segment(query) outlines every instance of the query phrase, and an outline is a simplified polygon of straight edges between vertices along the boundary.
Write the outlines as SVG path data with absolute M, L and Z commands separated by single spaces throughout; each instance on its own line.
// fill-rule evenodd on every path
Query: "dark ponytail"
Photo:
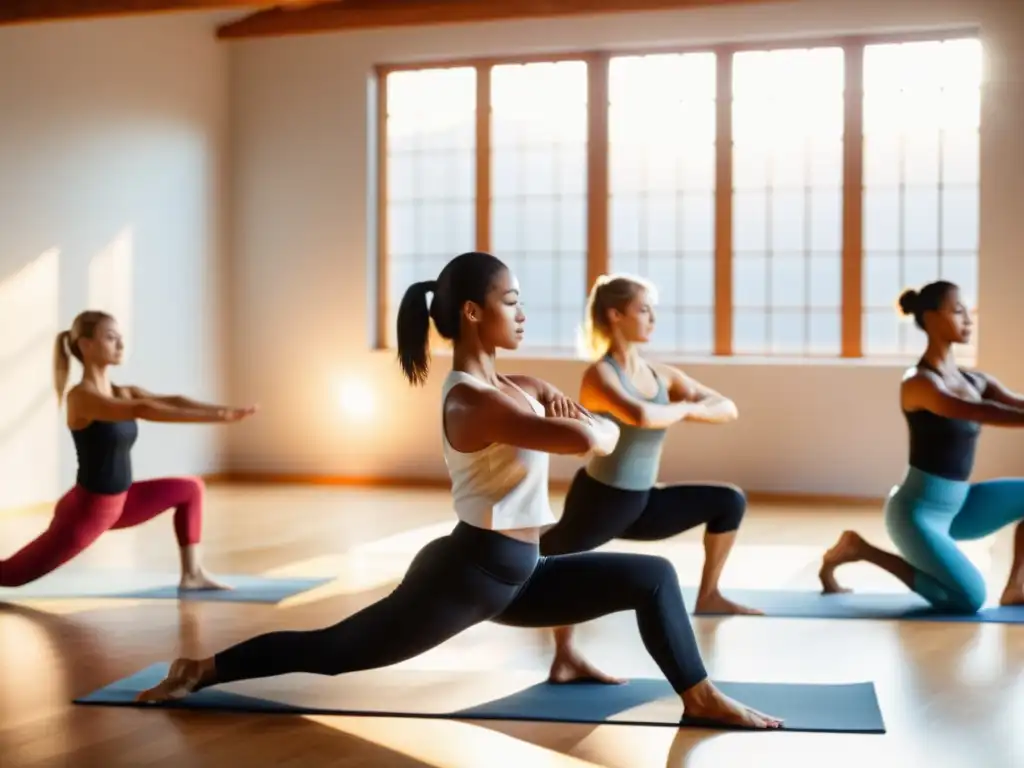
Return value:
M 426 381 L 429 369 L 429 349 L 430 311 L 427 300 L 427 293 L 436 293 L 438 281 L 424 281 L 412 284 L 405 292 L 397 314 L 397 337 L 398 357 L 404 374 L 413 385 L 421 385 Z
M 415 283 L 407 289 L 399 307 L 397 318 L 397 334 L 398 358 L 404 374 L 412 385 L 424 384 L 429 372 L 430 350 L 429 344 L 431 319 L 441 338 L 455 342 L 459 340 L 463 308 L 466 302 L 473 302 L 482 307 L 497 275 L 508 268 L 501 260 L 488 253 L 474 251 L 461 254 L 447 263 L 436 280 Z M 433 292 L 433 298 L 428 305 L 427 296 Z

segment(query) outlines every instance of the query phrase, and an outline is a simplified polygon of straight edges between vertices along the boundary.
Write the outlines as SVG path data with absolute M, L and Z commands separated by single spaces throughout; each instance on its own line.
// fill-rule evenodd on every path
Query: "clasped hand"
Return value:
M 547 398 L 543 402 L 546 417 L 554 417 L 576 419 L 586 422 L 592 421 L 594 417 L 583 406 L 561 393 L 557 393 Z

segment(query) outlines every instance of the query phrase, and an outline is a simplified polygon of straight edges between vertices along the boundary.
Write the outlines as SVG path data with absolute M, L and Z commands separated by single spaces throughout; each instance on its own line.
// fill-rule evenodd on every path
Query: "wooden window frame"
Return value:
M 844 53 L 844 123 L 842 173 L 841 349 L 838 355 L 800 357 L 862 358 L 863 164 L 863 54 L 868 45 L 945 40 L 980 36 L 978 27 L 903 33 L 822 37 L 690 47 L 683 46 L 561 52 L 499 57 L 475 57 L 379 65 L 374 68 L 377 88 L 376 123 L 377 318 L 376 349 L 391 349 L 392 334 L 387 326 L 389 308 L 387 218 L 387 76 L 393 72 L 462 67 L 476 68 L 475 248 L 489 252 L 491 248 L 491 70 L 493 66 L 580 60 L 588 64 L 587 231 L 587 284 L 580 287 L 585 295 L 598 276 L 610 271 L 609 231 L 610 188 L 609 169 L 609 65 L 613 57 L 695 53 L 716 54 L 716 140 L 715 144 L 714 345 L 713 357 L 732 357 L 733 207 L 732 63 L 734 54 L 751 51 L 828 47 L 841 47 Z

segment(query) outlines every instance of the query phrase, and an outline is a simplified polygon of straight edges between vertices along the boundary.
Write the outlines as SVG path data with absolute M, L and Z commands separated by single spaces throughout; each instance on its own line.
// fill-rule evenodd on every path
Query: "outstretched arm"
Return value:
M 228 406 L 204 403 L 190 399 L 180 395 L 160 395 L 152 393 L 139 386 L 133 385 L 122 387 L 130 396 L 134 400 L 149 400 L 181 409 L 187 409 L 193 411 L 214 414 L 232 409 Z
M 452 446 L 457 450 L 467 452 L 479 450 L 491 444 L 503 444 L 555 454 L 578 455 L 590 453 L 607 454 L 613 450 L 618 438 L 618 428 L 606 420 L 588 416 L 570 418 L 550 416 L 545 417 L 519 407 L 511 397 L 499 391 L 483 390 L 460 384 L 452 389 L 446 401 L 444 412 L 445 431 Z
M 994 399 L 987 399 L 982 401 L 968 400 L 949 390 L 940 378 L 929 372 L 919 372 L 903 380 L 901 394 L 902 404 L 905 410 L 926 410 L 943 417 L 976 422 L 989 425 L 1013 427 L 1024 427 L 1024 408 L 999 402 Z M 986 388 L 986 397 L 990 396 Z
M 1003 386 L 994 376 L 987 374 L 975 373 L 976 376 L 983 379 L 986 385 L 982 395 L 984 399 L 1015 408 L 1024 409 L 1024 396 L 1016 393 Z
M 669 395 L 671 402 L 689 403 L 691 407 L 686 419 L 708 423 L 727 423 L 738 419 L 738 409 L 732 400 L 677 369 L 669 366 L 659 366 L 660 370 L 670 380 Z
M 183 423 L 215 423 L 239 420 L 250 414 L 238 409 L 224 409 L 218 412 L 174 406 L 160 401 L 143 398 L 130 398 L 110 397 L 84 388 L 77 388 L 68 393 L 68 406 L 76 421 L 123 421 L 135 419 L 158 422 Z

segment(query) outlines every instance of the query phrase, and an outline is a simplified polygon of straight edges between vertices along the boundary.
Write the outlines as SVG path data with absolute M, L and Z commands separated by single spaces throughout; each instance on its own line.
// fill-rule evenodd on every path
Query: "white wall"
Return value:
M 129 343 L 126 365 L 113 376 L 116 382 L 140 384 L 151 390 L 212 398 L 223 397 L 225 330 L 222 290 L 225 221 L 223 204 L 227 130 L 227 51 L 214 40 L 210 16 L 189 15 L 0 28 L 0 328 L 0 509 L 56 499 L 74 480 L 74 446 L 57 409 L 51 374 L 53 339 L 81 310 L 91 307 L 112 310 L 120 319 Z M 216 470 L 219 439 L 214 428 L 144 424 L 134 457 L 137 477 Z
M 980 24 L 991 70 L 983 106 L 980 306 L 982 314 L 980 365 L 1024 390 L 1024 369 L 1016 327 L 1024 316 L 1019 300 L 1024 268 L 1017 248 L 1023 242 L 1024 154 L 1024 20 L 1018 4 L 992 0 L 800 0 L 796 2 L 599 18 L 392 30 L 236 42 L 231 44 L 234 240 L 233 361 L 235 399 L 264 403 L 264 414 L 229 434 L 230 470 L 362 476 L 444 476 L 439 439 L 439 384 L 448 361 L 441 359 L 426 390 L 413 391 L 404 384 L 392 352 L 372 351 L 373 277 L 369 145 L 373 131 L 367 119 L 373 64 L 531 51 L 682 43 Z M 750 490 L 880 496 L 899 478 L 905 461 L 905 433 L 896 398 L 900 367 L 863 363 L 702 361 L 688 363 L 690 373 L 736 398 L 742 420 L 724 428 L 684 427 L 670 434 L 661 479 L 715 478 L 737 482 Z M 989 430 L 984 440 L 977 476 L 1024 472 L 1020 436 Z M 578 361 L 516 359 L 517 370 L 541 375 L 574 392 L 583 366 Z M 372 420 L 346 415 L 339 406 L 338 382 L 346 376 L 371 388 L 377 407 Z M 577 462 L 559 459 L 552 464 L 555 477 L 569 477 Z

